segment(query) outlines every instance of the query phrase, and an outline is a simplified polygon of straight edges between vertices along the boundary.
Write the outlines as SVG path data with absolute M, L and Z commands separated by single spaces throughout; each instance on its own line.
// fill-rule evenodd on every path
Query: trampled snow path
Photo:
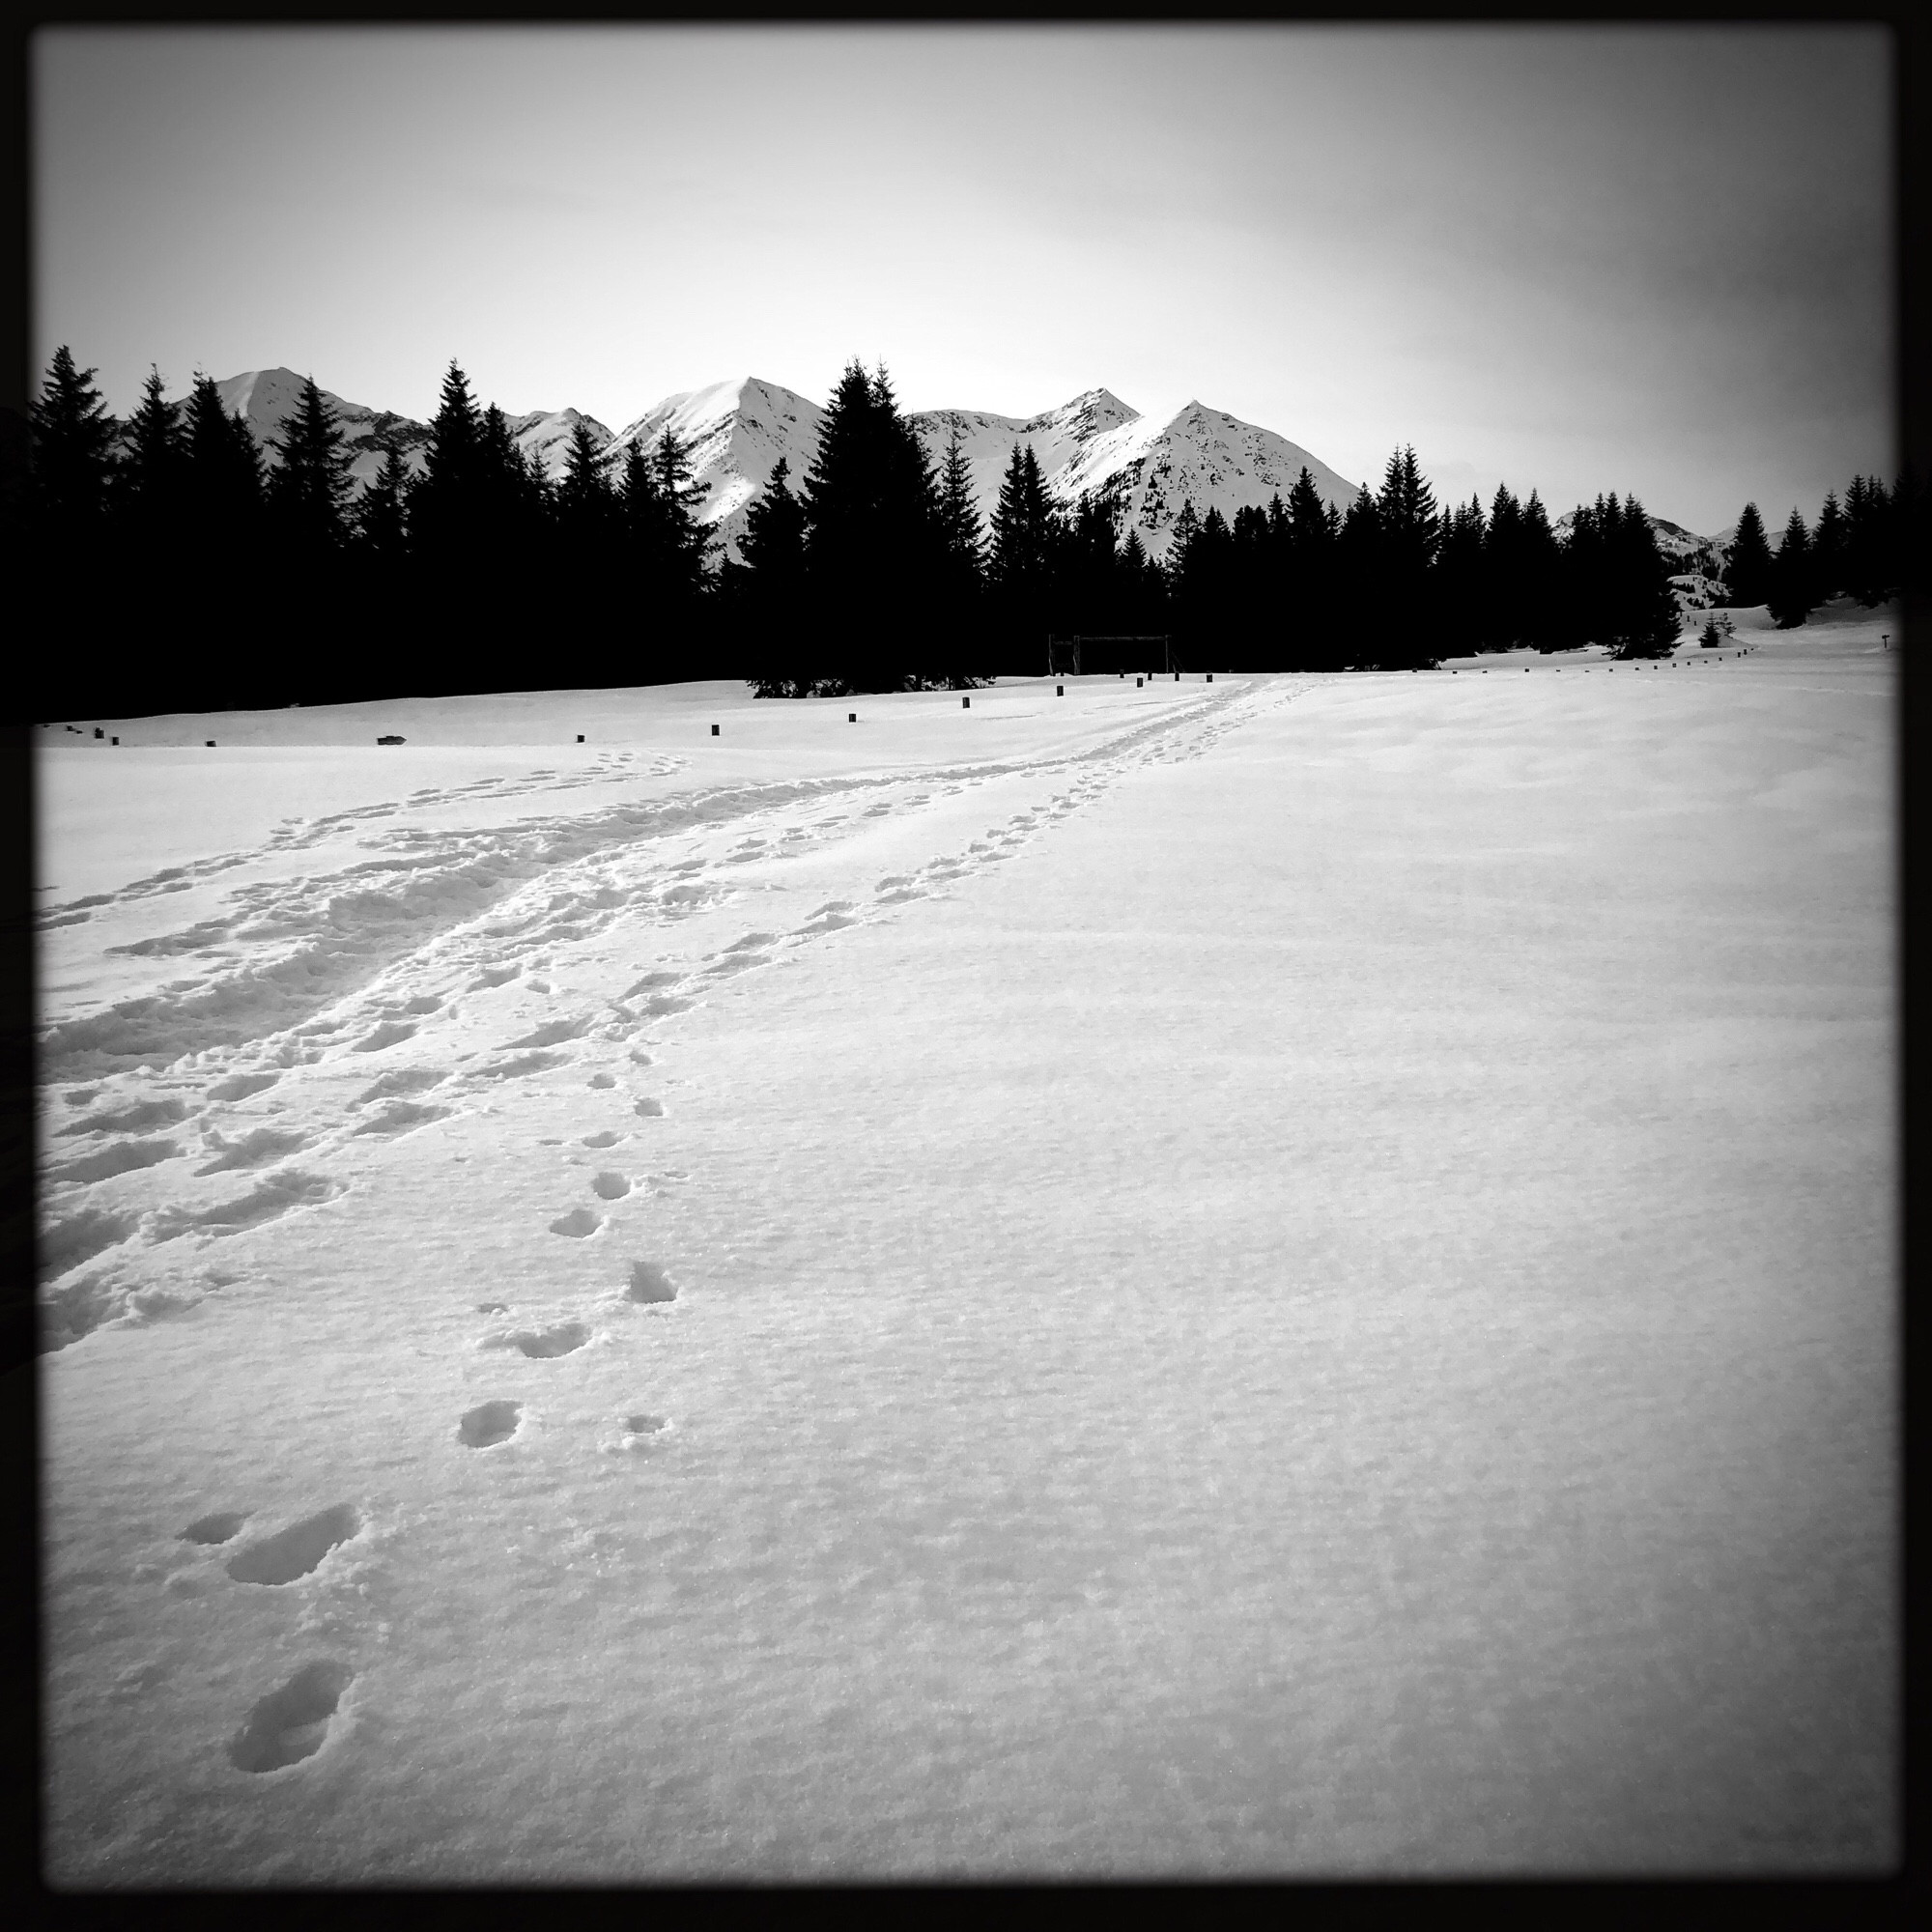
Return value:
M 491 779 L 282 824 L 258 850 L 225 852 L 43 908 L 39 924 L 71 956 L 99 928 L 211 884 L 222 896 L 208 916 L 104 947 L 149 981 L 137 993 L 46 1024 L 39 1046 L 43 1090 L 65 1089 L 46 1130 L 58 1152 L 45 1166 L 42 1274 L 50 1287 L 45 1344 L 58 1347 L 132 1309 L 178 1306 L 193 1290 L 149 1283 L 144 1259 L 185 1234 L 213 1238 L 336 1198 L 343 1184 L 323 1170 L 332 1150 L 412 1132 L 497 1094 L 506 1081 L 565 1074 L 583 1051 L 629 1040 L 653 1022 L 689 1009 L 711 986 L 976 874 L 1146 762 L 1198 756 L 1242 719 L 1307 687 L 1303 679 L 1261 691 L 1229 682 L 1061 756 L 680 789 L 586 810 L 466 824 L 463 806 L 622 782 L 639 775 L 618 756 L 585 775 L 540 768 L 525 781 Z M 921 862 L 747 935 L 740 907 L 752 893 L 788 895 L 785 881 L 874 821 L 914 818 L 939 850 Z M 1021 784 L 1033 799 L 974 838 L 962 826 L 970 790 Z M 568 1014 L 528 1027 L 532 993 L 550 1009 L 551 978 L 591 972 L 602 983 Z M 289 866 L 348 833 L 368 856 L 314 873 Z M 635 975 L 622 964 L 632 949 L 677 933 L 683 944 Z M 659 756 L 640 775 L 668 778 L 689 761 Z M 766 900 L 758 918 L 772 924 L 787 917 Z
M 183 1030 L 323 903 L 355 942 L 231 1039 L 51 1087 L 48 1142 L 48 1220 L 111 1237 L 46 1283 L 73 1337 L 45 1356 L 48 1872 L 76 1885 L 926 1876 L 1878 1869 L 1891 1854 L 1894 1509 L 1886 668 L 1804 637 L 1720 669 L 1195 686 L 1080 734 L 1022 691 L 974 698 L 988 756 L 947 756 L 962 721 L 933 726 L 915 759 L 761 753 L 707 781 L 686 736 L 678 771 L 337 826 L 297 861 L 260 849 L 183 893 L 107 901 L 50 936 L 65 1050 L 102 1053 L 146 987 Z M 376 912 L 353 867 L 411 854 L 459 878 L 487 835 L 501 890 L 485 903 Z M 86 954 L 217 923 L 221 953 Z M 802 706 L 725 724 L 820 741 Z

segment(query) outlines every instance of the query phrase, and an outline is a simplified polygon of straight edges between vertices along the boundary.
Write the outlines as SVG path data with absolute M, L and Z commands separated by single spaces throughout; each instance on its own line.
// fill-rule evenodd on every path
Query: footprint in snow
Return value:
M 665 1109 L 661 1101 L 647 1096 L 638 1100 L 634 1109 L 635 1114 L 641 1118 L 660 1118 L 664 1116 Z
M 302 1520 L 267 1538 L 243 1548 L 225 1566 L 230 1577 L 240 1582 L 274 1586 L 286 1584 L 313 1572 L 332 1549 L 357 1533 L 361 1526 L 359 1513 L 345 1502 Z
M 202 1516 L 191 1522 L 181 1532 L 178 1540 L 204 1546 L 216 1546 L 232 1540 L 240 1531 L 247 1517 L 243 1512 L 218 1512 Z
M 626 1300 L 638 1304 L 661 1304 L 672 1302 L 677 1296 L 677 1288 L 658 1264 L 644 1261 L 638 1261 L 633 1264 L 631 1279 L 626 1292 Z
M 494 1350 L 515 1350 L 531 1359 L 554 1359 L 578 1350 L 590 1339 L 590 1329 L 582 1321 L 567 1321 L 543 1329 L 529 1329 L 488 1335 L 478 1345 L 480 1349 Z
M 623 1137 L 611 1130 L 605 1130 L 598 1133 L 583 1137 L 581 1143 L 584 1147 L 594 1149 L 607 1149 L 616 1144 Z
M 632 1182 L 627 1177 L 612 1171 L 604 1171 L 596 1175 L 591 1183 L 594 1192 L 602 1199 L 609 1202 L 623 1198 L 632 1191 Z
M 460 1419 L 457 1432 L 458 1439 L 463 1445 L 472 1449 L 493 1447 L 511 1438 L 520 1430 L 523 1408 L 522 1403 L 506 1400 L 497 1400 L 484 1403 L 465 1413 Z
M 272 1773 L 313 1757 L 322 1747 L 354 1672 L 340 1662 L 318 1660 L 301 1666 L 281 1688 L 258 1700 L 228 1747 L 228 1758 L 237 1769 L 249 1774 Z
M 600 1072 L 591 1077 L 587 1084 L 593 1090 L 608 1090 L 613 1088 L 616 1084 L 614 1077 L 608 1073 Z
M 551 1222 L 548 1227 L 553 1234 L 573 1238 L 584 1238 L 594 1234 L 603 1224 L 600 1216 L 587 1208 L 580 1207 Z

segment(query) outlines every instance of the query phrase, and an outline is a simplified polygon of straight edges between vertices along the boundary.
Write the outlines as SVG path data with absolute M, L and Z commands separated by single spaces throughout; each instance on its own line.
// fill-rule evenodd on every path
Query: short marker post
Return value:
M 1144 682 L 1143 678 L 1137 676 L 1136 681 L 1136 689 L 1142 688 Z
M 970 708 L 970 696 L 962 696 L 961 703 L 963 709 Z
M 1210 671 L 1206 674 L 1206 681 L 1209 683 L 1213 682 L 1214 674 Z
M 1065 695 L 1065 685 L 1058 685 L 1056 688 L 1056 696 L 1063 698 Z
M 720 735 L 720 726 L 716 724 L 712 724 L 710 727 L 710 735 L 715 737 Z
M 214 749 L 216 741 L 210 740 L 206 742 L 206 748 Z
M 114 746 L 119 746 L 119 739 L 117 735 L 111 738 L 110 743 Z
M 857 720 L 857 713 L 848 713 L 848 724 L 856 724 Z
M 580 733 L 576 735 L 576 742 L 582 744 L 585 742 L 584 734 Z
M 102 738 L 104 734 L 101 727 L 94 727 L 94 731 L 93 735 L 97 739 Z

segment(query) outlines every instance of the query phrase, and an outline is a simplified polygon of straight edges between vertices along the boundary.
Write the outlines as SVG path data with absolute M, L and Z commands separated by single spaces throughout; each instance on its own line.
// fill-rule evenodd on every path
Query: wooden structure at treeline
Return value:
M 1123 634 L 1096 635 L 1077 634 L 1069 637 L 1048 636 L 1048 675 L 1162 671 L 1170 672 L 1179 668 L 1175 664 L 1172 634 Z

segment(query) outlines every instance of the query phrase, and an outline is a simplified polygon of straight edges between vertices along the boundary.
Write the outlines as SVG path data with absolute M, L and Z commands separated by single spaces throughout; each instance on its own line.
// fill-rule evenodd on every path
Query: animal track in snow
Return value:
M 85 1208 L 41 1231 L 38 1257 L 42 1280 L 51 1280 L 84 1264 L 135 1232 L 140 1225 L 138 1215 Z
M 599 1172 L 592 1181 L 592 1187 L 600 1198 L 608 1202 L 621 1199 L 632 1191 L 632 1183 L 628 1178 L 612 1171 Z
M 350 1050 L 359 1053 L 375 1052 L 413 1037 L 418 1030 L 414 1023 L 391 1020 L 383 1022 L 362 1039 L 354 1044 Z
M 318 1205 L 340 1195 L 344 1190 L 342 1184 L 294 1169 L 265 1178 L 252 1191 L 232 1201 L 206 1209 L 168 1208 L 156 1215 L 151 1237 L 158 1243 L 197 1230 L 217 1236 L 237 1233 L 303 1207 Z
M 280 1688 L 258 1701 L 227 1748 L 231 1763 L 243 1773 L 260 1774 L 276 1771 L 307 1759 L 320 1750 L 353 1674 L 347 1665 L 331 1661 L 315 1661 L 301 1667 Z
M 179 1122 L 186 1119 L 188 1109 L 178 1099 L 166 1098 L 133 1104 L 119 1111 L 94 1115 L 57 1129 L 58 1136 L 65 1137 L 105 1131 L 137 1131 Z
M 170 1140 L 118 1142 L 47 1170 L 46 1179 L 50 1184 L 86 1184 L 150 1167 L 181 1154 L 182 1147 Z
M 522 1049 L 551 1047 L 580 1038 L 589 1030 L 589 1020 L 579 1018 L 554 1021 L 539 1027 L 526 1036 L 505 1043 L 498 1051 L 508 1052 Z
M 355 1136 L 397 1135 L 449 1117 L 452 1109 L 433 1104 L 404 1101 L 390 1105 L 380 1115 L 365 1122 L 354 1130 Z
M 246 1520 L 245 1514 L 241 1512 L 220 1512 L 203 1516 L 191 1522 L 181 1532 L 179 1540 L 205 1546 L 220 1545 L 234 1539 Z
M 355 1108 L 377 1099 L 411 1094 L 439 1084 L 448 1076 L 443 1070 L 426 1068 L 398 1068 L 382 1075 L 350 1103 Z
M 516 1401 L 497 1400 L 485 1403 L 466 1412 L 459 1420 L 458 1436 L 463 1445 L 473 1449 L 491 1447 L 507 1440 L 517 1433 L 521 1424 L 522 1405 Z
M 538 1051 L 522 1055 L 508 1061 L 493 1063 L 475 1069 L 472 1077 L 495 1079 L 521 1077 L 547 1069 L 564 1062 L 567 1056 L 557 1053 Z
M 479 1346 L 485 1350 L 516 1350 L 532 1359 L 554 1359 L 577 1350 L 589 1339 L 590 1329 L 582 1321 L 568 1321 L 541 1330 L 520 1330 L 486 1337 Z
M 242 1548 L 226 1564 L 228 1574 L 235 1581 L 272 1586 L 284 1585 L 313 1572 L 335 1547 L 356 1534 L 361 1526 L 359 1513 L 349 1503 L 339 1504 L 294 1523 L 274 1535 Z
M 573 1238 L 582 1238 L 592 1236 L 602 1224 L 601 1218 L 591 1210 L 580 1207 L 551 1222 L 548 1227 L 553 1234 Z
M 193 1172 L 198 1177 L 263 1166 L 303 1149 L 309 1144 L 305 1136 L 297 1132 L 262 1127 L 232 1143 L 212 1129 L 204 1135 L 205 1148 L 215 1156 Z
M 208 1090 L 209 1098 L 222 1102 L 237 1101 L 253 1095 L 277 1083 L 282 1076 L 277 1072 L 239 1073 L 215 1084 Z
M 638 1261 L 633 1264 L 631 1279 L 626 1292 L 626 1300 L 639 1304 L 656 1304 L 672 1302 L 677 1296 L 677 1289 L 659 1265 L 645 1261 Z

